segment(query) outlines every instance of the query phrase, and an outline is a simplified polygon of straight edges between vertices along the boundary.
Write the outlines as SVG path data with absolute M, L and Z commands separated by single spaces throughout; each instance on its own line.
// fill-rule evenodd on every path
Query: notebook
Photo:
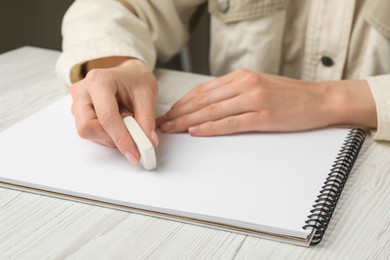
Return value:
M 157 169 L 148 173 L 140 166 L 132 166 L 116 149 L 108 148 L 80 138 L 76 132 L 73 117 L 70 112 L 71 98 L 67 96 L 0 133 L 0 184 L 4 187 L 32 192 L 96 205 L 229 231 L 307 246 L 317 244 L 321 241 L 342 190 L 365 137 L 364 131 L 357 129 L 327 129 L 295 133 L 249 133 L 218 137 L 192 137 L 186 133 L 174 134 L 158 133 L 160 143 L 156 151 Z

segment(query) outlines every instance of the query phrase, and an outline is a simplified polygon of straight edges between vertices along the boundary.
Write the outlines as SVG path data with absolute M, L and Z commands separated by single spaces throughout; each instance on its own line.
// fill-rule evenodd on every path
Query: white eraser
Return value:
M 131 116 L 126 116 L 123 120 L 125 124 L 137 147 L 140 154 L 140 162 L 142 166 L 143 166 L 145 170 L 151 170 L 155 169 L 157 165 L 156 160 L 155 151 L 153 145 L 135 119 Z

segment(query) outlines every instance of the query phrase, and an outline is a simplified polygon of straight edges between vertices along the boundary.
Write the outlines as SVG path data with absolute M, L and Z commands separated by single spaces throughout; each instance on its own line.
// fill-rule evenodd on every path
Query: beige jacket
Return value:
M 76 0 L 65 15 L 62 29 L 63 35 L 63 52 L 58 61 L 57 72 L 69 83 L 80 79 L 80 65 L 89 60 L 111 56 L 130 56 L 143 60 L 150 68 L 154 68 L 156 59 L 167 60 L 181 50 L 188 40 L 199 9 L 206 4 L 211 15 L 211 36 L 210 67 L 213 75 L 222 75 L 242 66 L 255 71 L 286 76 L 299 79 L 312 80 L 367 79 L 376 103 L 378 115 L 378 129 L 373 138 L 379 140 L 390 140 L 390 0 L 384 0 L 228 0 Z

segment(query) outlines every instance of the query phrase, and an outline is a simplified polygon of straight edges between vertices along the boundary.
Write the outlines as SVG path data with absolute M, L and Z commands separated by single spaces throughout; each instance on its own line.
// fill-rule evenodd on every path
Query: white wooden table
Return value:
M 324 238 L 320 245 L 307 248 L 186 224 L 58 199 L 23 192 L 0 188 L 0 259 L 115 259 L 119 258 L 134 259 L 277 259 L 390 259 L 390 143 L 382 142 L 373 142 L 369 136 L 347 183 Z M 69 93 L 68 88 L 55 76 L 54 65 L 59 53 L 30 47 L 26 47 L 0 55 L 0 131 Z M 175 74 L 165 71 L 159 71 L 157 76 L 166 83 L 160 86 L 160 102 L 171 103 L 188 88 L 208 78 L 187 74 Z M 28 155 L 20 151 L 20 162 Z M 179 90 L 172 91 L 172 85 Z

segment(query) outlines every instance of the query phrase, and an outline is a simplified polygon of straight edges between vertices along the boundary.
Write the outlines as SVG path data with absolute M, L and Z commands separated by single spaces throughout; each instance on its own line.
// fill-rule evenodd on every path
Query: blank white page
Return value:
M 160 142 L 156 151 L 157 159 L 157 170 L 149 172 L 143 170 L 141 166 L 132 166 L 116 149 L 108 148 L 80 138 L 77 134 L 70 110 L 71 98 L 68 96 L 50 106 L 0 133 L 0 181 L 27 186 L 129 206 L 215 221 L 227 224 L 235 224 L 268 232 L 301 237 L 306 237 L 310 232 L 302 227 L 341 147 L 349 131 L 345 129 L 329 129 L 299 133 L 273 134 L 252 133 L 220 137 L 192 137 L 186 133 L 176 134 L 168 134 L 158 133 Z

